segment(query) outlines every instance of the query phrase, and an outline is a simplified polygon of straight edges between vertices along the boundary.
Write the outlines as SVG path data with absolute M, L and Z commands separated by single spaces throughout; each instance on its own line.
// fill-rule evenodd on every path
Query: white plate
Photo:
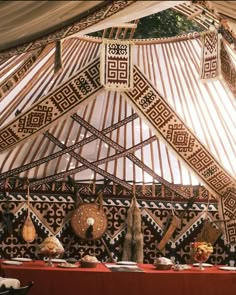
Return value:
M 202 263 L 202 266 L 205 267 L 211 267 L 214 265 L 207 263 Z M 199 264 L 200 263 L 194 263 L 193 266 L 197 266 L 198 268 Z
M 62 259 L 52 259 L 52 262 L 55 263 L 66 263 L 66 260 Z
M 225 270 L 232 271 L 236 271 L 236 267 L 224 266 L 218 268 L 221 270 Z
M 59 264 L 58 263 L 58 267 L 65 268 L 77 268 L 80 267 L 76 264 L 65 263 L 67 262 Z
M 17 261 L 24 262 L 28 262 L 33 260 L 29 258 L 18 257 L 20 258 L 18 258 L 17 256 L 16 258 L 12 258 L 12 260 Z
M 117 262 L 117 264 L 122 265 L 137 265 L 137 263 L 136 262 L 128 261 L 121 261 Z
M 6 260 L 2 262 L 3 264 L 16 265 L 21 265 L 22 263 L 23 262 L 8 260 Z

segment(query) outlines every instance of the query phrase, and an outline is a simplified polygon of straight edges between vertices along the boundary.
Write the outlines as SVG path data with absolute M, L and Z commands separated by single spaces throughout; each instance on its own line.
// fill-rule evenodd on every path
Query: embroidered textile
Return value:
M 236 244 L 236 188 L 229 188 L 221 199 L 219 203 L 219 211 L 222 217 L 222 219 L 229 220 L 229 221 L 224 222 L 225 238 L 227 244 Z
M 7 149 L 28 138 L 46 129 L 60 120 L 63 116 L 71 114 L 79 105 L 87 99 L 94 96 L 102 87 L 99 77 L 99 67 L 100 63 L 98 57 L 71 78 L 52 92 L 34 104 L 25 112 L 12 121 L 7 125 L 0 129 L 0 152 Z
M 134 65 L 134 86 L 132 91 L 126 91 L 125 94 L 133 104 L 136 111 L 153 126 L 156 131 L 168 145 L 172 147 L 183 160 L 194 170 L 207 186 L 207 187 L 215 196 L 223 195 L 228 187 L 236 186 L 235 180 L 226 172 L 195 136 L 169 105 L 165 99 L 160 95 L 152 84 L 148 80 L 138 67 Z
M 213 79 L 217 78 L 220 74 L 220 70 L 219 51 L 220 45 L 219 41 L 218 32 L 216 31 L 210 31 L 205 33 L 202 37 L 202 52 L 200 72 L 200 77 L 203 81 L 206 80 Z
M 104 39 L 102 46 L 101 53 L 101 63 L 100 67 L 101 79 L 101 83 L 106 89 L 119 91 L 120 90 L 128 90 L 132 88 L 133 84 L 133 63 L 132 59 L 133 53 L 133 45 L 130 41 L 112 40 Z
M 236 70 L 234 65 L 229 55 L 225 46 L 224 45 L 223 41 L 221 41 L 221 49 L 220 53 L 221 61 L 221 72 L 227 84 L 233 93 L 235 96 L 236 94 Z

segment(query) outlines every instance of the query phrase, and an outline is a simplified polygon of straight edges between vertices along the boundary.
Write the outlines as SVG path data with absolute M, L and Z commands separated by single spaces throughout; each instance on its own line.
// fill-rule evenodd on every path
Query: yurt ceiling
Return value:
M 96 182 L 101 183 L 107 178 L 131 191 L 134 184 L 140 185 L 159 183 L 177 190 L 180 185 L 205 185 L 204 180 L 168 143 L 138 111 L 128 97 L 121 91 L 108 90 L 102 87 L 94 95 L 66 113 L 59 119 L 47 124 L 35 132 L 34 128 L 42 118 L 40 109 L 33 119 L 32 107 L 49 95 L 61 96 L 60 89 L 78 73 L 94 60 L 100 59 L 102 39 L 87 34 L 103 30 L 105 39 L 110 37 L 106 33 L 106 29 L 113 28 L 116 33 L 113 38 L 117 39 L 121 30 L 127 30 L 126 39 L 130 38 L 140 18 L 171 8 L 184 14 L 202 25 L 203 30 L 208 30 L 211 25 L 219 22 L 220 18 L 224 16 L 233 28 L 235 21 L 236 4 L 230 1 L 179 1 L 0 1 L 0 181 L 3 186 L 12 179 L 29 179 L 31 186 L 66 179 L 70 175 L 76 182 L 87 183 Z M 140 70 L 199 141 L 209 154 L 232 179 L 235 186 L 236 168 L 236 113 L 235 96 L 222 77 L 204 82 L 199 77 L 202 47 L 199 33 L 183 36 L 155 39 L 134 39 L 133 62 Z M 30 135 L 13 141 L 6 132 L 9 126 L 14 130 L 15 122 L 19 122 L 19 126 L 27 125 L 24 119 L 29 111 L 28 121 L 32 119 Z M 235 51 L 226 39 L 227 48 L 235 65 Z M 201 16 L 203 10 L 208 17 L 203 22 Z M 65 88 L 63 95 L 70 97 Z M 62 63 L 56 71 L 57 62 Z M 217 195 L 217 190 L 211 191 Z

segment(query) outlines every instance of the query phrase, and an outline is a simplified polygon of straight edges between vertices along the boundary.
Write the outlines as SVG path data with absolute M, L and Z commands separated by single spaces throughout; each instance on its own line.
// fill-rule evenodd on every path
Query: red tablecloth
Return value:
M 47 267 L 43 261 L 38 261 L 34 262 L 25 262 L 20 266 L 2 264 L 1 266 L 4 276 L 19 279 L 23 285 L 32 280 L 35 283 L 28 295 L 71 295 L 75 294 L 86 295 L 139 295 L 159 293 L 166 295 L 220 295 L 224 294 L 229 295 L 234 295 L 236 291 L 236 271 L 224 271 L 214 266 L 201 271 L 197 268 L 193 266 L 190 270 L 178 271 L 171 270 L 165 271 L 155 270 L 154 266 L 145 264 L 139 265 L 143 272 L 111 272 L 105 265 L 101 263 L 95 269 L 77 268 L 71 269 L 55 267 Z

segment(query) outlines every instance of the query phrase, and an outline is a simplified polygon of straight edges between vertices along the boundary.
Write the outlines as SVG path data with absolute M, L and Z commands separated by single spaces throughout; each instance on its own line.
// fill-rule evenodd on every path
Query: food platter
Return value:
M 64 259 L 52 259 L 51 261 L 54 263 L 66 263 L 66 260 Z
M 137 265 L 137 263 L 132 261 L 120 261 L 116 263 L 119 265 Z
M 2 262 L 3 264 L 16 265 L 20 265 L 23 263 L 19 261 L 7 260 L 6 260 Z
M 234 271 L 236 271 L 236 267 L 226 266 L 222 266 L 218 268 L 221 270 Z
M 211 267 L 214 265 L 207 263 L 202 263 L 202 266 L 205 267 Z M 198 267 L 199 267 L 199 263 L 194 263 L 193 266 Z
M 58 267 L 65 268 L 76 268 L 80 267 L 76 264 L 73 264 L 65 262 L 65 263 L 58 264 Z
M 14 261 L 27 262 L 32 261 L 32 259 L 30 258 L 16 257 L 11 259 Z

